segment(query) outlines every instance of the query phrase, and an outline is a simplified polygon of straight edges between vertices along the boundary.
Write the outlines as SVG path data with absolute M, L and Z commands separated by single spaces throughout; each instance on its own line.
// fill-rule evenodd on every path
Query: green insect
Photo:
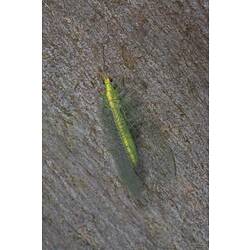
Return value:
M 108 108 L 111 110 L 113 117 L 114 122 L 119 135 L 120 139 L 130 161 L 133 167 L 136 168 L 138 164 L 138 155 L 135 143 L 131 134 L 123 113 L 121 111 L 121 105 L 119 95 L 116 90 L 112 85 L 112 79 L 107 76 L 108 75 L 102 74 L 102 78 L 103 82 L 105 85 L 105 98 L 107 102 Z
M 160 128 L 153 116 L 152 110 L 145 106 L 138 94 L 140 94 L 142 89 L 138 93 L 136 88 L 132 90 L 126 86 L 125 82 L 121 85 L 116 86 L 108 75 L 100 73 L 105 88 L 105 92 L 102 96 L 102 105 L 100 105 L 100 118 L 103 125 L 104 135 L 104 146 L 107 151 L 111 153 L 118 171 L 121 181 L 125 184 L 132 195 L 138 200 L 143 200 L 146 190 L 153 188 L 158 184 L 164 186 L 175 178 L 175 159 L 172 149 L 169 147 L 167 134 Z M 135 84 L 139 88 L 144 85 L 138 79 Z

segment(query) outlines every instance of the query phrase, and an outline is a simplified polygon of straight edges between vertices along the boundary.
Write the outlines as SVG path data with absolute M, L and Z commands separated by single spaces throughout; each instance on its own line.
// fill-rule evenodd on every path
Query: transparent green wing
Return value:
M 124 114 L 131 132 L 135 140 L 139 156 L 140 168 L 142 174 L 145 179 L 150 180 L 149 183 L 155 183 L 162 182 L 160 183 L 168 182 L 175 178 L 176 174 L 176 167 L 174 154 L 168 142 L 168 135 L 165 131 L 161 129 L 160 123 L 153 112 L 143 104 L 141 94 L 146 84 L 138 82 L 132 82 L 127 80 L 122 80 L 122 84 L 117 83 L 117 91 L 123 93 L 120 98 L 121 100 L 121 109 Z M 132 86 L 133 85 L 133 90 L 128 86 Z M 134 85 L 137 84 L 136 89 Z
M 122 144 L 118 133 L 114 123 L 111 110 L 108 107 L 105 97 L 103 96 L 101 106 L 101 111 L 100 113 L 104 131 L 104 144 L 109 153 L 111 153 L 115 162 L 120 177 L 122 181 L 127 187 L 130 192 L 135 198 L 139 198 L 142 196 L 143 188 L 143 183 L 139 176 L 135 173 L 134 168 L 131 164 L 129 160 L 125 150 Z
M 176 174 L 176 167 L 174 154 L 168 143 L 168 134 L 161 129 L 160 122 L 155 118 L 155 114 L 141 102 L 141 98 L 140 94 L 143 92 L 139 87 L 136 91 L 134 87 L 132 92 L 129 85 L 137 83 L 125 84 L 114 79 L 117 85 L 116 91 L 120 94 L 121 111 L 124 115 L 135 142 L 137 148 L 139 159 L 139 165 L 136 173 L 131 165 L 126 153 L 121 142 L 113 120 L 111 111 L 108 107 L 105 98 L 102 101 L 102 118 L 105 137 L 105 145 L 107 149 L 112 155 L 116 163 L 119 174 L 122 180 L 127 186 L 131 193 L 138 197 L 142 193 L 144 183 L 148 186 L 161 183 L 163 185 L 175 178 Z

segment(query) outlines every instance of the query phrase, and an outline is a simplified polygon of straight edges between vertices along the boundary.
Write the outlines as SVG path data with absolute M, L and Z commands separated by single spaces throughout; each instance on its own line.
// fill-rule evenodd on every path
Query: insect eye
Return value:
M 110 78 L 110 82 L 113 82 L 113 80 L 114 79 Z

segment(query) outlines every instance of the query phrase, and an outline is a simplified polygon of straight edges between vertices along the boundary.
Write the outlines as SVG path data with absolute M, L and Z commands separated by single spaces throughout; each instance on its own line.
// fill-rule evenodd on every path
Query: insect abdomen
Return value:
M 138 157 L 136 147 L 131 134 L 129 130 L 123 115 L 120 110 L 119 98 L 117 94 L 111 85 L 107 86 L 106 87 L 106 94 L 110 108 L 112 112 L 115 124 L 117 129 L 123 145 L 131 162 L 134 167 L 136 167 L 138 163 Z
M 114 117 L 115 123 L 122 141 L 123 146 L 124 146 L 129 157 L 129 158 L 135 168 L 138 162 L 138 158 L 136 149 L 135 145 L 124 118 L 119 109 L 116 116 L 116 118 L 114 114 Z M 113 114 L 116 113 L 115 111 Z

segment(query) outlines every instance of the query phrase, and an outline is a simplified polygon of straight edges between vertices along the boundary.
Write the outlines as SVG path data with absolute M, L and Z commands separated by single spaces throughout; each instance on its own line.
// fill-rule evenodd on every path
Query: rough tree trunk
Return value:
M 43 249 L 208 249 L 208 4 L 207 0 L 155 0 L 43 0 Z M 125 185 L 121 182 L 112 156 L 108 153 L 102 140 L 103 127 L 97 114 L 99 96 L 96 88 L 102 87 L 97 75 L 99 67 L 105 68 L 115 81 L 116 76 L 123 76 L 130 80 L 129 87 L 140 93 L 141 97 L 154 111 L 154 120 L 164 131 L 174 155 L 176 166 L 176 177 L 169 182 L 148 167 L 144 171 L 146 176 L 144 180 L 147 194 L 147 201 L 141 206 L 129 193 Z M 139 89 L 135 82 L 141 82 L 144 87 Z

